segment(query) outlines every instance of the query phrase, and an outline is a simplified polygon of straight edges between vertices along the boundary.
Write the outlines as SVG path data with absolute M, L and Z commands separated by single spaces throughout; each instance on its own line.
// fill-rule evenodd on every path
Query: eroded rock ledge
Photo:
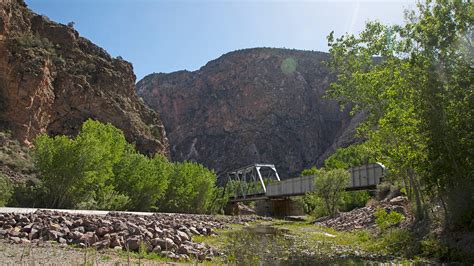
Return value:
M 72 27 L 53 22 L 44 16 L 33 13 L 22 0 L 0 0 L 0 131 L 10 130 L 15 138 L 26 144 L 31 143 L 32 139 L 40 133 L 74 135 L 78 132 L 83 122 L 89 118 L 112 124 L 123 130 L 128 141 L 134 143 L 141 152 L 149 154 L 157 153 L 168 154 L 168 143 L 162 123 L 157 113 L 145 106 L 135 94 L 135 78 L 132 65 L 119 57 L 114 59 L 104 50 L 83 37 Z

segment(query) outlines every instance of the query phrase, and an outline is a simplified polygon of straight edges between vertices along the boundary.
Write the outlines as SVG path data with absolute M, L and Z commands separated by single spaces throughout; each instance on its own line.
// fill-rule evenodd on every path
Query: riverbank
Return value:
M 429 263 L 434 261 L 423 258 L 408 259 L 397 255 L 387 248 L 388 244 L 384 236 L 379 238 L 367 231 L 347 232 L 337 231 L 327 227 L 314 225 L 310 222 L 293 222 L 281 220 L 257 222 L 252 224 L 234 226 L 230 229 L 223 230 L 212 236 L 195 236 L 193 240 L 213 247 L 222 252 L 223 256 L 214 258 L 212 262 L 225 264 L 238 262 L 246 265 L 263 263 L 265 265 L 290 265 L 336 263 L 340 264 L 363 263 L 383 263 L 387 262 L 396 263 L 412 263 L 416 262 Z M 394 231 L 390 238 L 405 234 L 400 231 Z M 403 241 L 397 244 L 403 245 Z
M 55 248 L 54 244 L 64 247 L 73 247 L 88 250 L 97 250 L 125 252 L 131 256 L 138 254 L 148 257 L 160 259 L 165 258 L 178 261 L 209 261 L 215 256 L 221 256 L 220 252 L 212 247 L 195 242 L 191 238 L 195 236 L 214 236 L 216 230 L 224 230 L 229 224 L 240 224 L 254 222 L 262 218 L 255 216 L 232 216 L 156 213 L 150 213 L 143 215 L 124 213 L 108 213 L 104 215 L 99 215 L 95 212 L 89 215 L 87 211 L 81 213 L 38 210 L 34 212 L 20 213 L 0 213 L 0 237 L 3 241 L 4 249 L 9 249 L 7 245 L 19 245 L 28 250 L 35 249 L 41 250 L 47 247 Z M 11 261 L 13 265 L 19 261 Z M 11 252 L 17 254 L 20 252 Z
M 200 264 L 286 265 L 396 263 L 434 263 L 450 261 L 441 258 L 445 252 L 435 239 L 418 240 L 408 228 L 396 227 L 381 231 L 371 226 L 355 230 L 337 230 L 318 224 L 308 217 L 305 221 L 291 221 L 252 216 L 231 216 L 149 213 L 145 215 L 114 213 L 103 215 L 97 215 L 44 211 L 37 212 L 25 214 L 18 213 L 0 214 L 0 262 L 4 264 L 17 265 L 46 264 L 50 265 L 73 264 L 96 264 L 100 265 L 131 264 L 161 265 L 169 263 Z M 340 220 L 337 225 L 345 225 Z M 351 217 L 347 214 L 343 217 Z

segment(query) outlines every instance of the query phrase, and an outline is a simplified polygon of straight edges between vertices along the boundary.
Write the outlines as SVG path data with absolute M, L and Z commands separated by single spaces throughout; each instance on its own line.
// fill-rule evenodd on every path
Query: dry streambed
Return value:
M 64 213 L 40 210 L 30 214 L 16 214 L 12 213 L 0 214 L 0 238 L 12 243 L 21 244 L 27 243 L 40 245 L 46 241 L 53 241 L 65 245 L 72 245 L 83 248 L 91 247 L 98 250 L 105 249 L 113 249 L 136 252 L 143 250 L 173 259 L 187 259 L 207 260 L 220 255 L 219 251 L 207 245 L 192 241 L 192 236 L 199 235 L 207 236 L 215 234 L 215 229 L 223 229 L 229 224 L 242 224 L 258 220 L 257 216 L 221 216 L 178 214 L 155 214 L 146 216 L 118 213 L 111 213 L 104 216 Z

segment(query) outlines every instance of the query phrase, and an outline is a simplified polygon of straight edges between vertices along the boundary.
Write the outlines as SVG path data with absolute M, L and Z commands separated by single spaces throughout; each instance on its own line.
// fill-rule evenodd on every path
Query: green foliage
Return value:
M 346 170 L 340 169 L 328 170 L 320 169 L 315 179 L 315 195 L 321 199 L 324 207 L 330 216 L 334 216 L 337 214 L 338 206 L 342 199 L 343 192 L 348 183 L 349 178 L 349 174 Z
M 215 173 L 207 169 L 201 165 L 193 162 L 185 162 L 181 163 L 175 163 L 169 179 L 169 184 L 163 199 L 159 201 L 158 205 L 160 211 L 171 212 L 198 213 L 205 213 L 212 204 L 212 197 L 216 179 Z
M 338 148 L 334 154 L 333 154 L 325 160 L 324 165 L 326 169 L 347 169 L 351 167 L 357 166 L 368 163 L 373 163 L 376 161 L 370 157 L 372 153 L 367 145 L 361 144 L 356 145 L 352 145 L 345 148 Z
M 80 133 L 74 140 L 64 136 L 50 137 L 46 135 L 41 135 L 35 139 L 35 158 L 36 166 L 42 175 L 42 185 L 46 193 L 45 198 L 47 206 L 53 208 L 71 208 L 82 202 L 96 202 L 98 209 L 106 203 L 101 201 L 106 199 L 105 195 L 113 192 L 113 165 L 118 163 L 124 151 L 126 142 L 122 132 L 109 124 L 102 124 L 93 120 L 89 120 L 84 123 Z
M 426 257 L 430 257 L 439 258 L 446 257 L 449 251 L 447 246 L 442 244 L 439 239 L 438 239 L 434 236 L 432 234 L 428 234 L 424 239 L 420 241 L 422 254 Z
M 47 38 L 43 38 L 39 35 L 38 34 L 34 35 L 29 33 L 26 33 L 16 38 L 17 43 L 20 47 L 28 49 L 36 49 L 47 55 L 52 55 L 56 54 L 55 48 L 53 43 L 50 42 Z
M 127 206 L 130 206 L 130 200 L 128 196 L 119 193 L 113 190 L 111 190 L 106 193 L 100 193 L 93 197 L 91 197 L 95 194 L 90 195 L 86 200 L 79 202 L 76 206 L 77 209 L 94 210 L 92 209 L 107 210 L 120 211 L 127 210 Z
M 396 228 L 385 232 L 378 241 L 374 241 L 374 243 L 369 250 L 371 251 L 378 252 L 383 251 L 384 253 L 401 255 L 411 257 L 419 252 L 419 245 L 417 240 L 413 237 L 412 233 L 407 230 L 403 229 Z
M 28 176 L 34 176 L 35 170 L 34 163 L 29 150 L 27 147 L 23 146 L 16 140 L 14 140 L 9 132 L 0 132 L 0 165 L 4 165 L 8 167 L 18 173 Z
M 393 210 L 389 212 L 382 208 L 378 208 L 374 214 L 375 218 L 376 217 L 375 221 L 377 225 L 380 229 L 385 230 L 400 223 L 401 222 L 405 219 L 404 215 Z
M 163 195 L 168 185 L 168 179 L 171 173 L 172 166 L 165 157 L 161 155 L 157 155 L 152 159 L 138 153 L 129 147 L 120 161 L 114 166 L 115 180 L 117 190 L 127 195 L 130 199 L 128 206 L 131 209 L 142 211 L 149 211 L 156 207 L 157 202 Z
M 287 75 L 289 75 L 295 72 L 297 67 L 297 61 L 293 58 L 289 57 L 282 61 L 280 68 L 283 73 Z
M 342 211 L 348 211 L 352 210 L 356 208 L 364 207 L 368 201 L 371 197 L 368 191 L 350 191 L 348 192 L 343 192 L 342 194 L 342 198 L 341 203 L 339 209 Z
M 13 189 L 13 187 L 10 180 L 7 177 L 3 176 L 0 172 L 0 207 L 5 205 L 9 200 L 12 195 Z
M 123 134 L 120 130 L 109 124 L 103 124 L 94 120 L 89 120 L 84 123 L 80 132 L 74 140 L 64 136 L 50 137 L 46 135 L 38 136 L 35 141 L 35 164 L 41 174 L 41 183 L 36 186 L 19 186 L 15 194 L 13 205 L 26 205 L 37 204 L 52 208 L 69 208 L 148 211 L 155 210 L 173 212 L 201 213 L 219 211 L 225 203 L 223 198 L 218 198 L 220 190 L 215 187 L 216 178 L 215 174 L 197 163 L 170 163 L 164 156 L 157 154 L 152 159 L 137 152 L 133 146 L 127 143 Z M 32 203 L 27 195 L 34 195 L 38 200 Z
M 470 122 L 474 115 L 474 96 L 472 60 L 473 56 L 472 41 L 474 15 L 472 2 L 468 1 L 447 1 L 437 0 L 418 5 L 418 11 L 407 12 L 407 24 L 390 26 L 375 22 L 368 22 L 365 29 L 358 36 L 348 35 L 335 39 L 332 33 L 328 36 L 331 58 L 329 64 L 337 74 L 337 81 L 331 85 L 328 94 L 343 104 L 350 103 L 354 106 L 352 113 L 363 110 L 368 113 L 368 118 L 358 129 L 359 134 L 367 140 L 366 144 L 374 154 L 375 159 L 381 162 L 391 170 L 392 174 L 401 180 L 406 188 L 407 196 L 415 202 L 416 215 L 419 219 L 427 216 L 423 207 L 426 200 L 425 195 L 438 198 L 446 202 L 448 221 L 453 226 L 472 228 L 474 224 L 474 188 L 473 169 L 474 123 Z
M 17 207 L 30 207 L 47 206 L 43 197 L 47 194 L 44 190 L 43 186 L 40 185 L 31 180 L 27 180 L 24 182 L 22 182 L 14 186 L 12 195 L 8 203 L 8 206 Z
M 320 170 L 315 167 L 311 167 L 313 168 L 305 169 L 303 170 L 300 175 L 303 176 L 308 176 L 315 175 L 319 174 Z
M 303 196 L 299 197 L 295 197 L 294 200 L 301 206 L 305 213 L 310 215 L 314 218 L 324 217 L 325 216 L 329 215 L 329 214 L 326 208 L 324 208 L 323 202 L 321 198 L 319 197 L 314 193 L 307 193 Z
M 224 210 L 225 207 L 228 201 L 228 200 L 232 193 L 232 191 L 227 189 L 223 187 L 217 187 L 213 189 L 210 203 L 207 208 L 207 213 L 216 214 L 223 214 Z

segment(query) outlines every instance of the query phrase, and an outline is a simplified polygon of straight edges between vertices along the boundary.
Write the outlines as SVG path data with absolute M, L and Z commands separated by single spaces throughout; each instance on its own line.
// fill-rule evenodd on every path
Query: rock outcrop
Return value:
M 169 139 L 172 159 L 180 161 L 194 160 L 214 169 L 219 173 L 252 163 L 274 163 L 282 177 L 295 175 L 305 168 L 322 163 L 325 158 L 338 147 L 352 144 L 354 128 L 364 116 L 349 117 L 348 110 L 341 112 L 338 103 L 324 98 L 325 90 L 334 78 L 323 62 L 329 58 L 328 53 L 281 49 L 257 48 L 231 52 L 207 64 L 198 71 L 181 71 L 168 74 L 161 73 L 148 75 L 137 84 L 138 95 L 148 104 L 161 114 Z
M 149 154 L 157 152 L 167 155 L 169 150 L 164 128 L 157 114 L 142 103 L 135 93 L 135 77 L 131 64 L 119 58 L 113 58 L 104 50 L 83 37 L 72 27 L 50 21 L 47 17 L 35 14 L 27 8 L 22 0 L 0 0 L 0 130 L 10 130 L 15 138 L 27 144 L 39 133 L 75 135 L 86 118 L 91 118 L 104 122 L 110 123 L 123 130 L 128 141 L 134 142 L 140 151 Z

